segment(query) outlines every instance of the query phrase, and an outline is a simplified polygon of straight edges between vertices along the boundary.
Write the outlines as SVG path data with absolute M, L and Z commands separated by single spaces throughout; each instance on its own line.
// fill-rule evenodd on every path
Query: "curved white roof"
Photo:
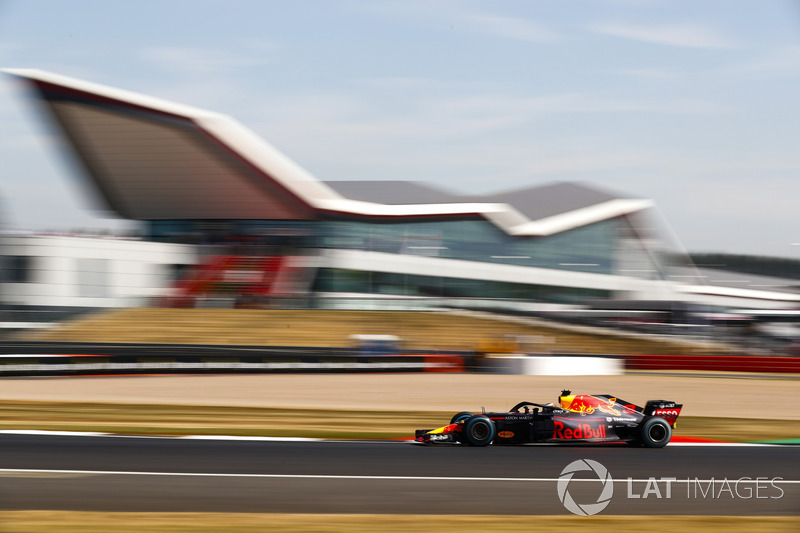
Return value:
M 108 205 L 123 217 L 143 220 L 205 219 L 314 219 L 333 214 L 369 218 L 447 217 L 482 216 L 514 236 L 544 236 L 645 209 L 654 205 L 650 200 L 607 197 L 596 198 L 593 203 L 536 218 L 526 209 L 518 209 L 501 197 L 442 203 L 417 202 L 400 205 L 348 198 L 308 173 L 254 133 L 228 116 L 135 93 L 37 70 L 9 69 L 5 72 L 26 80 L 52 113 Z

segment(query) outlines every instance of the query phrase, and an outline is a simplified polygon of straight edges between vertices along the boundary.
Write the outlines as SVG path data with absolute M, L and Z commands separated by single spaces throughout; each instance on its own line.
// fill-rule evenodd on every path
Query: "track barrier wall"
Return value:
M 664 370 L 713 371 L 745 372 L 756 373 L 800 373 L 800 358 L 796 357 L 702 355 L 630 355 L 625 357 L 627 370 L 657 371 Z
M 299 373 L 432 372 L 494 371 L 487 359 L 472 352 L 444 352 L 374 353 L 355 348 L 183 345 L 159 344 L 10 342 L 0 343 L 0 377 L 25 376 L 230 373 Z M 685 371 L 775 373 L 800 373 L 800 358 L 760 356 L 627 355 L 623 356 L 592 356 L 603 358 L 629 371 Z M 561 366 L 580 362 L 587 354 L 554 354 L 549 357 L 538 354 L 538 358 L 559 359 Z M 570 375 L 576 372 L 526 372 L 507 372 L 537 375 Z
M 45 343 L 0 343 L 0 376 L 116 375 L 135 374 L 258 373 L 293 373 L 412 372 L 461 372 L 473 357 L 472 353 L 460 352 L 447 353 L 363 354 L 357 349 L 304 347 L 216 346 L 192 345 Z

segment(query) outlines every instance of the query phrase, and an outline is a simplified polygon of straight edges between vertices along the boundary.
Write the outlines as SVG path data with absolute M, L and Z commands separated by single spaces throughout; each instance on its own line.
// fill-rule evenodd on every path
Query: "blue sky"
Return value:
M 267 0 L 0 0 L 0 66 L 47 70 L 229 114 L 266 139 L 322 180 L 417 180 L 468 193 L 499 192 L 558 181 L 579 181 L 654 200 L 679 240 L 691 251 L 717 251 L 794 257 L 800 253 L 800 208 L 800 121 L 800 3 L 783 1 L 580 0 L 569 2 L 537 1 L 340 0 L 291 2 Z M 5 76 L 0 79 L 0 214 L 7 227 L 34 230 L 119 227 L 127 225 L 99 217 L 59 140 L 18 85 Z

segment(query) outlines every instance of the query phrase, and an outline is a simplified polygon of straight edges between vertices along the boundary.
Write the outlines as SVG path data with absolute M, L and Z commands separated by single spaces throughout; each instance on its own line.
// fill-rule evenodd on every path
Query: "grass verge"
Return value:
M 157 435 L 218 434 L 246 436 L 389 439 L 412 437 L 414 429 L 438 427 L 447 423 L 453 413 L 418 411 L 360 411 L 201 406 L 2 401 L 0 405 L 0 429 L 83 431 Z M 754 420 L 737 418 L 681 417 L 675 434 L 716 440 L 743 441 L 775 441 L 797 439 L 800 435 L 800 420 Z
M 138 532 L 187 532 L 206 533 L 226 531 L 237 532 L 313 532 L 320 533 L 374 531 L 405 533 L 409 531 L 421 531 L 433 528 L 464 533 L 535 531 L 561 531 L 578 527 L 583 531 L 606 531 L 651 532 L 654 528 L 663 533 L 692 531 L 738 533 L 743 532 L 792 532 L 800 530 L 800 517 L 787 517 L 611 516 L 576 517 L 568 516 L 502 516 L 472 515 L 466 516 L 418 515 L 286 514 L 174 513 L 129 513 L 38 511 L 0 511 L 0 523 L 4 531 L 19 533 L 35 533 L 56 530 L 63 533 L 88 533 L 113 531 L 117 533 Z
M 352 346 L 351 334 L 389 334 L 399 336 L 405 349 L 439 350 L 476 350 L 488 344 L 507 344 L 509 339 L 523 337 L 539 339 L 535 350 L 566 353 L 636 354 L 677 354 L 730 353 L 730 348 L 699 343 L 673 342 L 666 338 L 656 340 L 631 336 L 601 329 L 591 333 L 562 325 L 545 323 L 534 324 L 518 319 L 491 319 L 491 314 L 464 316 L 454 313 L 410 311 L 198 309 L 170 309 L 136 308 L 111 310 L 83 316 L 48 330 L 27 331 L 16 336 L 16 340 L 97 342 L 208 344 L 267 346 Z

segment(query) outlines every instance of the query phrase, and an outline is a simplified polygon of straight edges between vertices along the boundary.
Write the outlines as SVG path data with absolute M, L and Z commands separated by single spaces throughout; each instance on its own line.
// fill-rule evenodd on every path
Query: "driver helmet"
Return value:
M 563 389 L 561 393 L 558 398 L 558 402 L 561 407 L 567 409 L 571 403 L 572 399 L 568 397 L 572 394 L 572 390 Z

